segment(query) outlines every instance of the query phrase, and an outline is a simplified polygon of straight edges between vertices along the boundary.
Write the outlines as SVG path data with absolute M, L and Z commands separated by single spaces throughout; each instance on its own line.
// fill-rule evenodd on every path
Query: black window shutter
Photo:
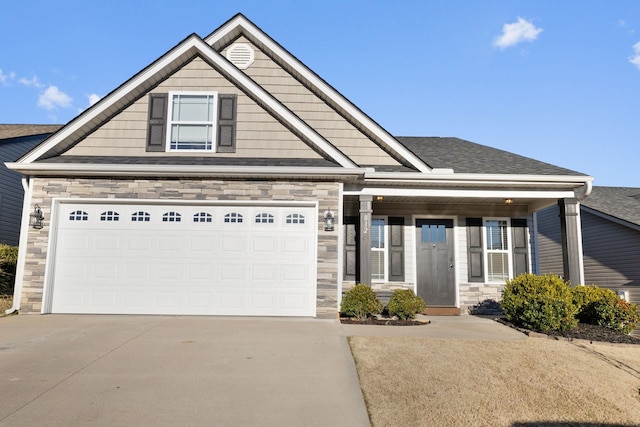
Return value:
M 164 93 L 153 93 L 149 95 L 148 131 L 147 136 L 146 152 L 160 152 L 165 151 L 166 143 L 166 134 L 168 102 L 168 94 Z
M 235 136 L 236 126 L 237 96 L 234 94 L 219 94 L 218 109 L 217 138 L 216 151 L 223 153 L 232 153 L 236 151 L 236 140 Z
M 469 282 L 484 282 L 484 275 L 483 260 L 484 262 L 483 248 L 482 218 L 467 218 L 466 222 L 468 251 L 468 278 Z
M 527 245 L 527 219 L 511 219 L 512 239 L 514 277 L 529 271 L 529 257 Z
M 404 248 L 403 235 L 404 217 L 388 217 L 389 231 L 389 281 L 404 281 Z
M 344 279 L 350 281 L 355 281 L 358 274 L 358 252 L 357 248 L 358 244 L 358 227 L 359 217 L 345 217 L 344 220 L 345 238 L 344 245 Z

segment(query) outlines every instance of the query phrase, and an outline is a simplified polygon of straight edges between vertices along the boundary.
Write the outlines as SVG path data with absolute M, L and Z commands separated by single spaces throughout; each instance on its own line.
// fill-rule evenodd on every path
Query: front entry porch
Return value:
M 474 308 L 499 300 L 506 281 L 524 272 L 540 273 L 538 267 L 534 227 L 534 211 L 556 203 L 569 207 L 564 209 L 566 277 L 574 283 L 581 283 L 580 254 L 575 237 L 580 235 L 580 221 L 573 216 L 578 202 L 575 198 L 556 198 L 528 197 L 512 198 L 492 197 L 469 197 L 454 199 L 452 191 L 449 197 L 402 196 L 366 194 L 350 195 L 345 191 L 343 214 L 343 281 L 340 289 L 347 290 L 356 283 L 367 284 L 377 291 L 384 304 L 396 288 L 411 289 L 426 301 L 428 314 L 437 315 L 465 314 Z

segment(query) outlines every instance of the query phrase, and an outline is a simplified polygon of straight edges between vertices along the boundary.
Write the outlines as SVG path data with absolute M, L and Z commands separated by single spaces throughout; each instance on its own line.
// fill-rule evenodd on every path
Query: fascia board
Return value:
M 565 185 L 569 184 L 582 185 L 593 181 L 594 177 L 583 175 L 525 175 L 503 174 L 471 174 L 465 173 L 458 174 L 454 173 L 434 174 L 411 173 L 375 172 L 368 171 L 365 175 L 365 180 L 372 181 L 406 182 L 419 183 L 442 183 L 461 184 L 465 183 L 472 184 L 490 184 L 494 183 L 507 184 L 552 184 Z
M 364 169 L 359 168 L 319 167 L 285 167 L 263 166 L 245 166 L 241 167 L 233 166 L 181 165 L 145 165 L 123 164 L 89 164 L 67 163 L 12 163 L 6 162 L 7 168 L 26 175 L 37 176 L 55 175 L 74 176 L 218 176 L 233 177 L 262 176 L 320 177 L 324 176 L 331 177 L 350 176 L 357 177 L 364 174 Z
M 298 73 L 300 77 L 307 81 L 318 90 L 322 92 L 346 113 L 367 128 L 390 148 L 405 159 L 420 172 L 429 173 L 432 169 L 407 148 L 401 144 L 379 125 L 311 70 L 250 21 L 244 15 L 239 15 L 229 21 L 205 39 L 206 43 L 213 46 L 220 40 L 224 39 L 227 35 L 239 26 L 244 30 L 243 34 L 253 39 L 280 58 Z
M 494 190 L 468 189 L 402 189 L 383 187 L 366 187 L 356 190 L 345 190 L 343 194 L 346 196 L 371 195 L 389 197 L 424 197 L 447 198 L 495 198 L 534 199 L 556 199 L 574 197 L 573 191 L 560 191 Z
M 64 128 L 50 140 L 24 158 L 20 162 L 31 163 L 35 161 L 57 144 L 77 131 L 85 124 L 107 111 L 122 98 L 154 75 L 170 65 L 191 50 L 201 55 L 227 77 L 255 96 L 275 114 L 290 125 L 332 159 L 345 168 L 353 168 L 357 167 L 352 161 L 303 121 L 255 82 L 225 59 L 215 50 L 196 35 L 192 35 L 181 44 L 176 47 L 155 63 L 136 76 L 100 102 L 78 121 L 72 123 Z

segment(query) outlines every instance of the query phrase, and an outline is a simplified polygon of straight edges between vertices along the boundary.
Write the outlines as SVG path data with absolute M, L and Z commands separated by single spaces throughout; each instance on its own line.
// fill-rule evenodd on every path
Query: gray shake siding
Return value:
M 169 201 L 182 200 L 293 201 L 318 201 L 320 214 L 329 209 L 337 209 L 339 196 L 339 183 L 325 182 L 251 181 L 228 181 L 201 179 L 163 179 L 153 180 L 131 179 L 114 180 L 94 178 L 90 179 L 38 178 L 33 181 L 33 203 L 39 204 L 42 208 L 45 218 L 51 219 L 52 198 L 77 198 L 80 203 L 82 198 L 105 199 L 161 199 Z M 40 230 L 29 229 L 21 312 L 40 312 L 42 308 L 42 297 L 45 275 L 50 220 L 45 220 L 45 226 Z M 318 314 L 334 312 L 337 305 L 338 259 L 338 234 L 334 232 L 324 232 L 321 220 L 318 224 L 317 273 L 318 278 L 316 303 Z

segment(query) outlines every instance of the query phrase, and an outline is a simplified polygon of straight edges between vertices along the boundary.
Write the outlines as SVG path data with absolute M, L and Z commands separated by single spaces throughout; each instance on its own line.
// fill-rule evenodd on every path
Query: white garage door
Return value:
M 316 278 L 316 208 L 308 206 L 242 206 L 86 204 L 60 203 L 58 211 L 53 276 L 50 287 L 51 313 L 240 315 L 315 316 Z

